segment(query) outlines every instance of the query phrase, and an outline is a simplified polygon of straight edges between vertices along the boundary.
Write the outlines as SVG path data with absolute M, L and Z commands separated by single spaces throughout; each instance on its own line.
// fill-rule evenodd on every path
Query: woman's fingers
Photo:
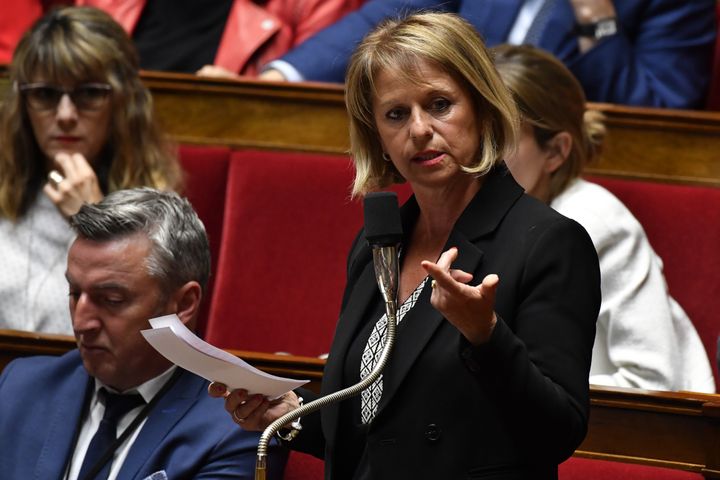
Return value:
M 55 155 L 54 161 L 58 171 L 67 179 L 73 179 L 77 177 L 76 161 L 72 156 L 78 155 L 82 158 L 82 155 L 76 154 L 70 154 L 62 152 Z
M 240 425 L 252 430 L 259 428 L 263 417 L 269 405 L 269 403 L 263 395 L 257 394 L 250 396 L 245 400 L 236 405 L 236 407 L 231 412 L 233 420 Z
M 208 392 L 211 397 L 218 398 L 225 397 L 229 396 L 230 392 L 227 388 L 226 385 L 220 382 L 211 382 L 208 387 Z
M 462 288 L 458 283 L 465 284 L 472 280 L 473 276 L 468 273 L 458 269 L 450 269 L 452 263 L 457 259 L 458 251 L 456 247 L 453 247 L 442 253 L 436 264 L 427 260 L 420 263 L 421 265 L 433 280 L 431 284 L 434 288 L 440 287 L 447 290 Z
M 451 247 L 451 248 L 443 252 L 438 259 L 437 264 L 440 268 L 448 272 L 452 264 L 457 258 L 458 254 L 458 249 L 455 247 Z
M 466 284 L 472 280 L 473 275 L 464 271 L 457 269 L 451 269 L 450 274 L 453 279 L 458 282 Z

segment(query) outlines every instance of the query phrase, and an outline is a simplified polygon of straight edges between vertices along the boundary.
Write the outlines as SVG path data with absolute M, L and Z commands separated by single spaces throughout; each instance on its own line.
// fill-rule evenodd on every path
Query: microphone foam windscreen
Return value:
M 364 220 L 366 239 L 370 245 L 379 246 L 383 246 L 396 245 L 401 243 L 403 232 L 397 196 L 394 192 L 374 192 L 366 195 L 364 199 Z

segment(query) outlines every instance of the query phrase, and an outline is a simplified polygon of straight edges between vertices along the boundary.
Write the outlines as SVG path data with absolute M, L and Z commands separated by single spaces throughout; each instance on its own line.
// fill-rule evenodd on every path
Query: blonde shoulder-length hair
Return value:
M 14 53 L 9 73 L 12 86 L 0 110 L 0 217 L 16 220 L 23 215 L 45 181 L 47 162 L 36 141 L 19 87 L 38 78 L 63 84 L 72 84 L 91 81 L 108 83 L 112 87 L 110 132 L 105 146 L 94 167 L 104 193 L 120 189 L 142 186 L 148 186 L 163 190 L 174 190 L 181 187 L 182 174 L 173 149 L 160 134 L 156 123 L 151 95 L 139 79 L 139 59 L 131 40 L 122 28 L 107 14 L 95 8 L 83 7 L 66 7 L 53 10 L 35 23 L 23 36 Z
M 383 152 L 373 114 L 373 99 L 376 93 L 375 81 L 380 72 L 388 70 L 415 83 L 423 83 L 416 66 L 423 61 L 433 63 L 468 89 L 473 99 L 481 129 L 481 149 L 474 164 L 461 167 L 469 174 L 482 176 L 501 160 L 508 149 L 514 148 L 519 129 L 518 115 L 514 101 L 498 75 L 485 46 L 479 35 L 470 24 L 455 14 L 422 12 L 399 19 L 386 20 L 364 38 L 355 51 L 350 61 L 346 76 L 346 104 L 349 114 L 351 147 L 350 152 L 354 160 L 356 172 L 353 188 L 353 196 L 362 195 L 370 191 L 405 181 L 392 164 L 381 159 Z

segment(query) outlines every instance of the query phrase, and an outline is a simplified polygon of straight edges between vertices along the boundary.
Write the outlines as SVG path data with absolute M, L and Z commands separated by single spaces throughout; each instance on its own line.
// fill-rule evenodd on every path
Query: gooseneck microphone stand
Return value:
M 277 431 L 285 425 L 329 405 L 349 398 L 358 394 L 373 384 L 381 374 L 390 356 L 395 340 L 397 321 L 397 298 L 399 283 L 399 244 L 402 238 L 402 230 L 396 194 L 390 192 L 369 193 L 365 198 L 365 228 L 367 241 L 372 247 L 374 269 L 377 283 L 385 303 L 387 322 L 384 346 L 378 361 L 369 374 L 359 382 L 349 387 L 317 399 L 281 416 L 270 424 L 263 432 L 258 443 L 255 474 L 255 480 L 266 480 L 267 448 L 270 440 Z

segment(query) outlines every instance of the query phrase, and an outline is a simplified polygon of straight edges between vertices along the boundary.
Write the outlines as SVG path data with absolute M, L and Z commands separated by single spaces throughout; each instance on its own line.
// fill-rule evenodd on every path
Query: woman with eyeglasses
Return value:
M 148 186 L 169 190 L 179 188 L 182 172 L 173 152 L 162 138 L 156 126 L 150 94 L 140 81 L 137 54 L 127 34 L 110 16 L 97 9 L 70 7 L 56 10 L 41 18 L 22 38 L 15 51 L 9 73 L 12 86 L 0 109 L 0 248 L 3 253 L 3 267 L 0 271 L 0 328 L 72 334 L 67 305 L 67 284 L 64 276 L 67 248 L 73 236 L 66 219 L 78 211 L 83 202 L 97 202 L 111 191 L 140 186 Z

